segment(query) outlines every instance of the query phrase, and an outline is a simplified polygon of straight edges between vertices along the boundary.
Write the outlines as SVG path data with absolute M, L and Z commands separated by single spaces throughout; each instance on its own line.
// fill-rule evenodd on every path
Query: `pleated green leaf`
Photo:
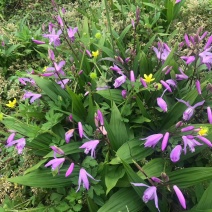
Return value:
M 12 178 L 10 178 L 6 179 L 10 182 L 21 184 L 27 186 L 37 187 L 46 188 L 58 188 L 62 187 L 71 186 L 71 181 L 70 179 L 74 177 L 77 177 L 79 173 L 79 167 L 77 167 L 75 166 L 74 170 L 71 175 L 71 178 L 69 177 L 66 178 L 65 175 L 66 172 L 69 166 L 70 165 L 62 165 L 64 166 L 60 169 L 60 173 L 55 176 L 53 176 L 51 172 L 51 168 L 46 168 L 38 169 L 30 173 L 23 176 L 20 176 Z
M 192 168 L 186 168 L 174 171 L 168 174 L 170 181 L 171 184 L 176 185 L 182 188 L 186 188 L 197 184 L 203 181 L 212 179 L 212 167 L 194 167 Z
M 117 89 L 109 89 L 107 90 L 100 90 L 96 92 L 98 94 L 104 98 L 110 100 L 110 101 L 114 101 L 115 103 L 119 104 L 123 102 L 123 98 L 121 94 L 121 91 Z
M 110 164 L 117 164 L 121 163 L 121 159 L 123 159 L 127 164 L 133 163 L 132 159 L 138 161 L 148 156 L 153 153 L 154 150 L 151 148 L 145 148 L 144 145 L 141 145 L 141 141 L 139 140 L 134 140 L 126 142 L 117 150 L 116 155 L 117 157 L 111 160 Z
M 135 212 L 142 211 L 142 209 L 144 205 L 141 198 L 139 197 L 133 189 L 134 188 L 122 188 L 111 196 L 109 200 L 104 204 L 104 206 L 99 209 L 98 212 L 111 212 L 126 211 Z

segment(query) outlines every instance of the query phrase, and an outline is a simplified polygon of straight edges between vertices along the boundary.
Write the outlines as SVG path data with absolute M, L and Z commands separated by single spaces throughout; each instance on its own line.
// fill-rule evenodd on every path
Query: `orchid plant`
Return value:
M 109 33 L 105 31 L 99 32 L 94 22 L 90 32 L 90 24 L 86 17 L 81 25 L 70 27 L 65 17 L 65 10 L 59 8 L 56 2 L 52 0 L 52 4 L 56 13 L 54 17 L 54 23 L 49 23 L 48 30 L 43 35 L 43 40 L 31 40 L 38 45 L 48 44 L 47 66 L 37 70 L 32 70 L 18 80 L 23 87 L 28 83 L 33 91 L 26 89 L 22 100 L 11 102 L 4 106 L 18 108 L 13 115 L 3 114 L 2 122 L 11 133 L 7 140 L 6 149 L 14 145 L 19 154 L 23 154 L 25 148 L 32 150 L 32 154 L 36 154 L 42 157 L 41 161 L 32 168 L 26 170 L 25 175 L 7 179 L 12 182 L 30 186 L 57 188 L 61 187 L 73 189 L 77 192 L 82 191 L 82 199 L 87 202 L 88 210 L 102 212 L 123 210 L 127 207 L 129 211 L 144 211 L 146 207 L 151 211 L 170 211 L 204 207 L 202 202 L 210 202 L 206 194 L 212 189 L 207 181 L 208 188 L 204 191 L 200 201 L 191 201 L 188 192 L 189 188 L 211 179 L 212 175 L 212 168 L 189 164 L 189 160 L 195 160 L 201 152 L 210 150 L 212 137 L 210 132 L 212 120 L 211 105 L 211 83 L 212 38 L 209 33 L 199 29 L 195 35 L 185 35 L 184 40 L 178 45 L 172 46 L 166 41 L 153 39 L 143 48 L 139 43 L 135 35 L 133 39 L 134 47 L 127 48 L 125 36 L 128 32 L 133 31 L 137 34 L 136 28 L 141 24 L 139 8 L 135 9 L 135 16 L 130 25 L 126 27 L 123 33 L 118 34 L 109 26 Z M 32 115 L 26 110 L 26 117 L 20 117 L 19 112 L 24 105 L 42 109 L 41 113 Z M 166 4 L 172 5 L 176 10 L 185 1 L 166 1 Z M 105 0 L 103 5 L 108 14 L 108 4 Z M 185 49 L 189 51 L 187 55 L 183 54 Z M 47 178 L 51 179 L 49 183 L 45 182 Z

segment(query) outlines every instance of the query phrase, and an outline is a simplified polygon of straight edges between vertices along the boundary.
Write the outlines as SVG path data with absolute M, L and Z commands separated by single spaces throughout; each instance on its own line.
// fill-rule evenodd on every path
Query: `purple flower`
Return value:
M 49 49 L 48 50 L 48 54 L 49 58 L 53 61 L 55 60 L 55 56 L 53 50 Z
M 45 73 L 40 75 L 45 76 L 50 76 L 54 75 L 57 79 L 59 74 L 64 75 L 65 75 L 64 71 L 62 70 L 64 69 L 62 69 L 66 62 L 64 61 L 60 61 L 58 65 L 55 61 L 54 63 L 54 67 L 47 67 Z
M 164 151 L 166 149 L 169 138 L 169 132 L 166 132 L 163 138 L 162 143 L 161 150 Z
M 167 112 L 167 103 L 161 98 L 163 97 L 158 97 L 157 99 L 157 103 L 160 108 L 165 112 Z
M 123 73 L 120 68 L 116 65 L 112 66 L 111 65 L 110 69 L 117 72 L 118 74 L 123 75 Z
M 202 101 L 197 103 L 193 106 L 190 105 L 189 102 L 185 102 L 185 101 L 181 99 L 177 99 L 178 101 L 185 104 L 188 108 L 184 111 L 183 115 L 183 119 L 186 121 L 188 121 L 192 116 L 196 107 L 200 106 L 204 104 L 205 100 Z
M 165 75 L 169 74 L 172 69 L 172 66 L 167 66 L 163 68 L 162 71 L 163 73 L 165 70 Z
M 145 138 L 139 140 L 146 140 L 144 144 L 145 147 L 153 147 L 153 149 L 163 136 L 163 134 L 155 134 L 151 135 Z
M 194 127 L 192 126 L 188 126 L 186 127 L 181 129 L 181 132 L 193 131 Z
M 78 148 L 84 148 L 84 150 L 85 148 L 84 153 L 87 154 L 91 151 L 91 157 L 95 158 L 95 150 L 98 144 L 99 144 L 99 140 L 93 140 L 86 142 L 81 146 Z
M 175 88 L 177 87 L 177 85 L 175 81 L 171 79 L 169 79 L 165 81 L 167 84 Z
M 135 78 L 134 71 L 132 69 L 130 72 L 130 80 L 131 82 L 135 82 Z
M 71 176 L 71 174 L 73 171 L 75 163 L 74 165 L 73 161 L 66 172 L 65 177 L 68 177 L 70 174 Z
M 179 58 L 183 59 L 186 63 L 187 65 L 193 62 L 194 60 L 195 62 L 195 57 L 193 56 L 183 56 Z
M 186 150 L 187 146 L 188 146 L 191 152 L 195 152 L 195 146 L 199 146 L 202 145 L 202 144 L 195 140 L 194 137 L 195 136 L 189 135 L 185 136 L 182 136 L 182 137 L 184 144 L 184 148 L 183 150 L 185 155 L 187 150 L 187 148 Z
M 201 61 L 201 63 L 206 64 L 206 66 L 209 68 L 207 69 L 211 69 L 212 59 L 212 52 L 210 52 L 212 48 L 212 47 L 205 49 L 205 51 L 204 51 L 199 54 Z
M 66 84 L 71 80 L 69 79 L 64 79 L 60 81 L 56 81 L 58 82 L 56 83 L 60 85 L 62 89 L 64 89 Z
M 198 80 L 194 83 L 196 84 L 196 88 L 197 90 L 199 95 L 201 95 L 201 88 L 200 81 Z
M 35 86 L 35 81 L 33 79 L 29 78 L 18 78 L 19 82 L 24 85 L 26 85 L 26 81 L 27 82 L 31 83 L 32 86 Z
M 69 27 L 67 30 L 68 36 L 70 38 L 71 42 L 74 42 L 75 40 L 75 35 L 78 31 L 78 28 L 77 27 L 73 28 Z
M 184 38 L 187 46 L 190 47 L 190 41 L 187 34 L 185 34 Z
M 155 52 L 158 59 L 159 60 L 165 61 L 166 60 L 168 56 L 171 51 L 171 50 L 166 43 L 158 42 L 158 48 L 154 47 L 153 48 L 154 52 Z
M 59 172 L 60 167 L 61 167 L 65 160 L 65 158 L 55 158 L 51 160 L 44 166 L 46 167 L 51 166 L 52 167 L 52 171 L 56 170 L 57 168 Z
M 54 156 L 53 154 L 54 158 L 56 158 L 56 154 L 63 155 L 64 155 L 64 151 L 55 145 L 49 147 L 54 151 Z
M 208 119 L 209 123 L 212 124 L 212 115 L 211 108 L 209 107 L 207 107 L 207 111 Z
M 132 185 L 137 186 L 143 186 L 148 187 L 144 192 L 143 196 L 142 198 L 145 203 L 146 203 L 150 200 L 153 200 L 153 198 L 155 202 L 155 206 L 158 210 L 159 211 L 160 211 L 158 206 L 158 202 L 157 189 L 155 186 L 149 186 L 145 184 L 141 183 L 131 183 Z
M 98 180 L 96 180 L 87 172 L 86 171 L 84 168 L 81 168 L 80 170 L 78 182 L 78 188 L 76 192 L 79 191 L 81 183 L 82 185 L 83 183 L 83 187 L 88 190 L 89 188 L 89 184 L 88 177 L 89 177 L 94 180 L 96 181 L 100 181 Z
M 26 142 L 25 138 L 22 138 L 15 140 L 14 141 L 15 133 L 13 133 L 8 137 L 7 142 L 7 143 L 6 147 L 10 147 L 15 145 L 16 150 L 17 148 L 18 154 L 22 154 L 24 148 L 26 144 Z
M 212 42 L 212 37 L 211 35 L 208 39 L 208 40 L 205 46 L 204 45 L 204 50 L 208 49 L 210 46 Z
M 123 98 L 125 99 L 127 95 L 127 90 L 122 90 L 122 92 L 121 93 Z
M 33 42 L 38 45 L 45 44 L 45 42 L 43 41 L 38 40 L 34 39 L 32 39 Z
M 176 75 L 176 80 L 181 80 L 188 79 L 188 76 L 185 74 L 184 73 L 182 69 L 180 67 L 179 70 L 181 74 L 176 74 L 175 77 Z
M 51 34 L 43 34 L 43 37 L 48 38 L 49 38 L 49 44 L 51 45 L 53 42 L 55 47 L 56 47 L 60 45 L 61 43 L 60 42 L 60 38 L 59 37 L 62 32 L 61 30 L 58 30 L 56 34 L 54 27 L 51 32 Z
M 73 138 L 74 129 L 72 129 L 68 130 L 65 134 L 65 139 L 66 143 L 69 143 L 71 138 L 72 136 Z
M 116 79 L 114 84 L 113 84 L 115 88 L 119 87 L 120 86 L 124 83 L 125 83 L 126 79 L 126 77 L 127 76 L 123 75 L 121 76 Z
M 176 0 L 175 4 L 176 2 L 176 4 L 182 1 L 180 0 Z
M 211 141 L 210 141 L 206 138 L 202 136 L 199 135 L 195 136 L 203 142 L 210 147 L 212 147 L 212 145 Z
M 83 127 L 81 122 L 78 122 L 78 129 L 80 138 L 84 137 L 83 136 Z
M 61 18 L 59 14 L 56 18 L 57 21 L 60 26 L 63 27 L 64 26 L 62 18 Z
M 88 50 L 86 50 L 87 55 L 90 57 L 92 57 L 92 55 L 90 51 Z
M 97 116 L 101 126 L 105 125 L 104 124 L 104 119 L 101 111 L 99 110 L 97 110 Z
M 175 185 L 174 184 L 173 188 L 176 194 L 181 205 L 185 210 L 186 208 L 186 202 L 184 197 L 180 189 Z
M 145 88 L 147 87 L 147 84 L 145 80 L 144 80 L 141 76 L 140 81 Z
M 170 158 L 172 162 L 176 162 L 180 160 L 180 156 L 182 151 L 182 149 L 181 145 L 176 145 L 178 146 L 174 146 L 176 147 L 171 151 L 170 156 Z
M 23 100 L 30 98 L 31 98 L 30 101 L 30 103 L 33 103 L 34 101 L 42 96 L 41 94 L 36 94 L 29 91 L 25 91 L 25 94 L 23 96 Z
M 152 180 L 157 183 L 161 183 L 161 180 L 159 178 L 155 177 L 151 177 Z
M 170 87 L 165 81 L 161 80 L 160 79 L 160 83 L 170 92 L 172 92 L 172 91 Z

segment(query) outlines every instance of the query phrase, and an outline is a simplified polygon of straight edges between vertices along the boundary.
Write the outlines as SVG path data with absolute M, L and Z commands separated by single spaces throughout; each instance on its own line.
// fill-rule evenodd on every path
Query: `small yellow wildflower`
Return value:
M 16 98 L 15 97 L 13 101 L 9 101 L 8 105 L 7 103 L 6 105 L 7 107 L 14 108 L 15 107 L 17 102 Z
M 3 113 L 0 113 L 0 121 L 4 120 L 3 119 Z
M 90 78 L 94 80 L 97 79 L 97 74 L 95 72 L 91 72 L 90 74 Z
M 43 69 L 43 72 L 46 72 L 47 67 L 46 65 Z
M 95 51 L 92 51 L 92 56 L 95 58 L 97 58 L 99 54 L 99 50 Z
M 97 39 L 100 39 L 101 37 L 101 33 L 99 32 L 98 31 L 95 35 L 96 40 Z
M 155 80 L 155 78 L 151 78 L 154 76 L 152 74 L 148 75 L 144 74 L 144 79 L 145 77 L 144 81 L 147 83 L 149 83 Z
M 208 128 L 206 127 L 200 127 L 200 131 L 199 129 L 198 134 L 201 136 L 207 135 L 208 131 Z

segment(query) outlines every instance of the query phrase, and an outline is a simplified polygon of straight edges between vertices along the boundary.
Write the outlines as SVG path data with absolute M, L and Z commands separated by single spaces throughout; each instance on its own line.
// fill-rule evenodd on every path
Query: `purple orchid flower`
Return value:
M 19 82 L 24 85 L 27 85 L 26 82 L 32 83 L 30 84 L 33 86 L 37 85 L 36 84 L 34 80 L 30 78 L 18 78 Z
M 163 152 L 166 148 L 168 143 L 170 133 L 169 135 L 169 132 L 166 132 L 164 136 L 162 142 L 161 149 Z
M 198 94 L 201 95 L 201 85 L 199 80 L 198 79 L 195 83 Z
M 181 74 L 176 74 L 175 77 L 176 75 L 176 80 L 181 80 L 188 79 L 188 77 L 183 71 L 180 67 L 179 70 Z
M 199 54 L 201 61 L 201 63 L 205 64 L 209 70 L 211 69 L 212 59 L 212 52 L 210 52 L 212 48 L 212 47 L 205 49 L 204 51 Z
M 182 149 L 181 145 L 176 145 L 178 146 L 174 146 L 176 147 L 171 151 L 170 156 L 171 161 L 175 163 L 176 162 L 180 160 L 180 156 L 182 151 Z
M 126 99 L 127 94 L 127 90 L 122 90 L 121 94 L 124 99 Z
M 158 59 L 158 60 L 162 60 L 164 62 L 167 58 L 171 51 L 171 50 L 166 43 L 158 42 L 158 48 L 154 47 L 153 46 L 153 51 L 155 52 Z
M 32 39 L 33 42 L 38 45 L 45 44 L 45 42 L 43 41 L 38 40 L 34 39 Z
M 15 145 L 16 150 L 17 148 L 18 154 L 22 154 L 24 148 L 26 144 L 26 142 L 25 138 L 22 138 L 15 140 L 14 139 L 16 133 L 12 133 L 8 138 L 7 140 L 7 144 L 6 147 L 10 147 Z
M 185 210 L 186 208 L 186 202 L 184 197 L 180 189 L 175 185 L 174 184 L 173 188 L 176 194 L 181 205 Z
M 212 145 L 211 141 L 204 137 L 199 135 L 195 136 L 199 139 L 211 148 L 212 148 Z
M 163 136 L 163 134 L 155 134 L 151 135 L 145 138 L 139 139 L 142 140 L 146 140 L 144 144 L 145 147 L 153 147 L 154 148 Z
M 187 136 L 182 136 L 182 137 L 184 144 L 184 148 L 183 150 L 185 155 L 187 151 L 187 146 L 188 146 L 191 152 L 195 152 L 195 146 L 199 146 L 202 145 L 202 144 L 195 140 L 194 137 L 195 136 L 189 135 L 185 135 Z
M 87 142 L 86 142 L 81 146 L 78 148 L 84 148 L 84 150 L 85 148 L 84 153 L 87 154 L 91 151 L 91 157 L 94 158 L 95 158 L 95 150 L 98 144 L 99 144 L 99 140 L 92 140 Z
M 63 21 L 60 15 L 59 14 L 56 18 L 57 21 L 61 28 L 62 27 L 64 26 Z
M 124 82 L 125 84 L 126 78 L 126 77 L 127 76 L 123 75 L 121 76 L 116 79 L 114 84 L 113 84 L 115 88 L 120 87 Z
M 204 45 L 204 50 L 207 50 L 211 45 L 212 41 L 212 37 L 211 35 L 208 39 L 208 40 L 205 46 Z
M 168 109 L 167 104 L 163 99 L 162 97 L 158 97 L 157 99 L 157 103 L 160 108 L 165 112 L 167 112 Z
M 98 180 L 96 180 L 87 172 L 86 171 L 84 168 L 81 168 L 80 170 L 78 182 L 78 189 L 75 191 L 78 192 L 80 188 L 81 183 L 82 184 L 84 188 L 88 190 L 89 188 L 89 184 L 88 177 L 89 177 L 94 180 L 96 181 L 100 181 Z
M 193 131 L 194 130 L 194 126 L 188 126 L 183 128 L 182 127 L 181 132 Z
M 195 62 L 195 57 L 193 56 L 183 56 L 179 58 L 183 59 L 186 63 L 187 65 L 193 62 L 194 60 Z
M 190 105 L 189 102 L 187 102 L 181 99 L 177 99 L 178 101 L 185 104 L 188 108 L 184 111 L 183 115 L 183 119 L 186 121 L 190 120 L 190 119 L 193 115 L 195 108 L 204 104 L 205 100 L 202 101 L 197 103 L 193 106 Z
M 82 138 L 84 134 L 83 129 L 82 123 L 80 122 L 78 122 L 78 129 L 80 138 Z
M 77 27 L 73 28 L 69 27 L 67 30 L 68 36 L 70 38 L 71 42 L 74 42 L 75 40 L 75 35 L 78 31 L 78 28 Z
M 155 203 L 155 207 L 159 210 L 157 211 L 161 211 L 159 209 L 158 203 L 157 188 L 158 187 L 153 186 L 149 186 L 145 184 L 141 183 L 131 183 L 132 185 L 137 186 L 144 186 L 148 188 L 145 190 L 142 198 L 145 203 L 146 203 L 150 200 L 153 200 L 154 198 Z
M 44 166 L 46 167 L 51 166 L 52 167 L 52 171 L 55 171 L 57 169 L 59 173 L 60 166 L 61 167 L 65 160 L 65 158 L 55 158 L 51 160 Z
M 208 119 L 209 123 L 212 124 L 212 112 L 210 107 L 207 107 L 207 111 Z
M 130 80 L 131 82 L 135 82 L 135 78 L 134 71 L 132 69 L 130 72 Z
M 43 34 L 43 38 L 44 37 L 49 39 L 49 42 L 50 46 L 53 42 L 54 44 L 55 48 L 56 47 L 60 45 L 61 44 L 60 39 L 60 35 L 62 34 L 62 30 L 58 30 L 56 34 L 54 27 L 51 32 L 51 34 Z
M 75 163 L 74 165 L 73 161 L 66 172 L 65 177 L 67 177 L 72 174 L 72 173 L 74 169 Z
M 58 82 L 56 83 L 60 85 L 62 89 L 65 89 L 65 85 L 71 80 L 69 79 L 64 79 L 60 81 L 56 81 Z
M 114 66 L 110 66 L 110 69 L 117 72 L 118 74 L 123 75 L 123 73 L 120 68 L 116 65 L 112 65 Z
M 31 98 L 30 101 L 30 103 L 32 103 L 37 99 L 38 99 L 43 95 L 39 94 L 33 93 L 29 91 L 25 91 L 25 94 L 23 96 L 23 100 L 30 98 Z
M 54 74 L 55 78 L 58 78 L 59 73 L 60 74 L 64 76 L 65 76 L 65 74 L 62 68 L 63 68 L 63 66 L 67 63 L 64 61 L 60 61 L 58 65 L 55 61 L 54 63 L 54 67 L 47 67 L 44 74 L 40 74 L 43 76 L 48 76 L 46 77 L 51 76 L 53 76 Z
M 49 147 L 53 150 L 54 153 L 53 154 L 54 158 L 56 158 L 56 154 L 63 155 L 65 154 L 64 151 L 55 145 Z
M 72 136 L 73 138 L 74 129 L 72 129 L 68 130 L 65 134 L 65 139 L 66 143 L 69 143 L 71 138 Z
M 160 83 L 170 92 L 172 92 L 171 87 L 170 88 L 169 84 L 162 80 L 160 80 Z

